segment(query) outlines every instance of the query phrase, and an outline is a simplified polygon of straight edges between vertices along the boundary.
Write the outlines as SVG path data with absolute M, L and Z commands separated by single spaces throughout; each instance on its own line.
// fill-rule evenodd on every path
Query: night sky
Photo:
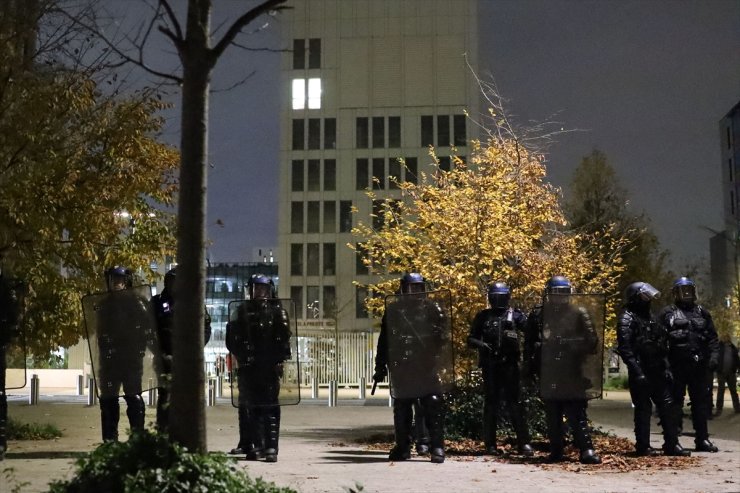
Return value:
M 559 135 L 548 153 L 548 177 L 555 185 L 566 188 L 580 159 L 596 147 L 605 153 L 617 172 L 621 183 L 628 191 L 631 211 L 647 213 L 664 248 L 672 250 L 674 268 L 709 260 L 707 228 L 722 229 L 721 170 L 718 122 L 740 98 L 740 1 L 736 0 L 482 0 L 479 9 L 479 75 L 492 74 L 502 95 L 509 100 L 508 107 L 518 122 L 558 120 L 563 128 L 580 130 Z M 247 261 L 254 246 L 277 246 L 279 55 L 231 50 L 215 71 L 213 90 L 223 89 L 254 69 L 256 73 L 244 84 L 227 92 L 214 92 L 211 103 L 208 233 L 213 243 L 209 251 L 211 261 Z M 249 37 L 249 46 L 279 46 L 277 37 L 268 31 Z M 231 1 L 220 11 L 221 2 L 216 2 L 215 22 L 244 3 Z M 173 119 L 168 135 L 176 141 L 177 126 Z

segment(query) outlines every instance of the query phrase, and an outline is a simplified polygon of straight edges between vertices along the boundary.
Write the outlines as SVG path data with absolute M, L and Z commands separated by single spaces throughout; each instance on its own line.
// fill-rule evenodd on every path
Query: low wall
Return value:
M 79 369 L 29 369 L 24 372 L 26 372 L 26 384 L 29 385 L 30 380 L 34 374 L 38 376 L 41 389 L 49 387 L 60 388 L 77 388 L 78 376 L 83 374 L 83 370 Z M 23 369 L 16 369 L 8 368 L 7 373 L 8 381 L 20 381 L 23 377 Z

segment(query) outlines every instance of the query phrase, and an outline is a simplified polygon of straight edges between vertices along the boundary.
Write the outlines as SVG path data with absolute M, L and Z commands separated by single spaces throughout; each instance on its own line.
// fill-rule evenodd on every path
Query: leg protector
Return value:
M 127 404 L 127 415 L 132 433 L 133 432 L 144 431 L 145 419 L 145 405 L 141 394 L 125 395 L 124 398 Z
M 395 399 L 393 407 L 394 428 L 395 438 L 395 444 L 389 455 L 389 460 L 394 461 L 406 460 L 410 458 L 410 452 L 413 414 L 412 407 L 412 400 L 404 399 Z
M 100 397 L 101 420 L 102 438 L 103 442 L 112 441 L 118 441 L 118 426 L 120 415 L 120 409 L 118 397 Z
M 557 401 L 544 401 L 544 405 L 547 425 L 547 432 L 550 444 L 550 461 L 560 461 L 563 459 L 564 449 L 563 424 L 563 413 L 562 404 Z
M 483 420 L 483 437 L 486 454 L 493 454 L 497 453 L 496 443 L 497 425 L 497 414 L 496 409 L 497 403 L 490 399 L 486 396 L 484 403 Z
M 443 463 L 445 458 L 444 443 L 444 420 L 445 416 L 444 399 L 442 395 L 432 394 L 422 398 L 421 403 L 424 410 L 425 419 L 429 430 L 430 438 L 430 447 L 431 461 L 434 463 Z
M 279 434 L 281 411 L 279 406 L 272 406 L 264 409 L 264 423 L 265 429 L 264 433 L 265 441 L 265 448 L 264 453 L 266 462 L 276 462 L 278 453 Z
M 428 429 L 424 418 L 424 414 L 419 400 L 415 399 L 413 403 L 413 418 L 414 438 L 416 450 L 418 455 L 425 455 L 429 454 L 429 449 L 430 439 Z
M 157 399 L 156 422 L 157 430 L 161 433 L 167 433 L 169 429 L 169 390 L 165 387 L 159 387 L 157 390 Z

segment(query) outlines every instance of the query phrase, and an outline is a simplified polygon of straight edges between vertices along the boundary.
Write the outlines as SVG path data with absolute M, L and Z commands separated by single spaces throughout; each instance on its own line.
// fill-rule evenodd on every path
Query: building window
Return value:
M 356 143 L 355 147 L 361 149 L 368 148 L 368 134 L 369 130 L 368 125 L 368 117 L 357 117 L 356 120 Z
M 439 162 L 439 169 L 445 171 L 450 172 L 451 162 L 449 155 L 444 157 L 440 157 L 438 158 Z
M 305 79 L 299 78 L 301 79 L 293 79 L 292 84 L 292 109 L 295 110 L 305 109 L 306 96 L 305 91 Z
M 454 141 L 454 146 L 463 146 L 467 145 L 466 122 L 467 119 L 465 115 L 454 115 L 453 119 Z
M 291 244 L 291 275 L 298 276 L 303 276 L 303 244 Z
M 443 147 L 450 146 L 451 142 L 450 135 L 450 123 L 448 115 L 441 115 L 437 117 L 437 142 L 438 146 Z
M 324 191 L 334 191 L 336 188 L 336 161 L 333 159 L 325 159 L 324 162 Z
M 305 127 L 304 119 L 292 119 L 292 150 L 304 150 L 305 135 L 304 131 Z
M 306 246 L 307 257 L 306 264 L 306 274 L 309 276 L 319 276 L 319 243 L 308 243 Z
M 397 159 L 391 159 L 388 164 L 389 168 L 388 173 L 388 189 L 399 189 L 399 183 L 401 180 L 401 165 Z
M 320 160 L 316 159 L 309 159 L 308 162 L 308 191 L 319 191 L 320 189 L 321 176 L 320 171 Z
M 735 181 L 733 179 L 733 167 L 732 158 L 730 158 L 729 160 L 728 158 L 729 172 L 729 181 L 731 182 Z
M 391 148 L 401 148 L 401 130 L 400 117 L 396 116 L 388 117 L 388 146 Z
M 321 39 L 315 38 L 309 40 L 309 46 L 308 69 L 317 69 L 321 67 Z
M 304 191 L 304 161 L 300 160 L 293 160 L 292 162 L 291 183 L 292 181 L 291 191 Z
M 320 130 L 321 120 L 312 118 L 308 120 L 308 149 L 320 149 L 321 142 L 320 135 Z
M 373 182 L 373 189 L 377 190 L 381 190 L 385 188 L 385 158 L 373 158 L 372 162 Z
M 363 260 L 367 255 L 367 250 L 363 243 L 358 243 L 354 246 L 356 247 L 355 253 L 356 257 L 355 269 L 356 275 L 365 275 L 369 274 L 369 268 L 364 264 Z
M 369 177 L 369 160 L 366 158 L 360 158 L 356 160 L 356 190 L 364 190 L 368 188 L 369 182 L 368 175 Z
M 308 109 L 321 109 L 321 95 L 322 97 L 321 78 L 309 78 L 308 81 Z
M 320 221 L 319 222 L 320 212 L 320 201 L 309 201 L 307 204 L 307 233 L 318 233 Z
M 295 201 L 291 203 L 291 233 L 303 233 L 304 220 L 303 207 L 303 202 Z
M 324 149 L 336 149 L 336 118 L 328 118 L 324 120 Z
M 352 228 L 352 201 L 340 201 L 339 218 L 340 228 L 339 233 L 346 233 L 351 232 Z
M 323 230 L 324 233 L 335 233 L 336 229 L 336 203 L 333 201 L 324 201 Z
M 405 173 L 404 180 L 409 183 L 418 184 L 418 166 L 416 157 L 410 157 L 405 159 Z
M 306 286 L 306 298 L 307 318 L 318 318 L 320 314 L 319 286 Z
M 731 213 L 733 215 L 735 215 L 735 204 L 734 191 L 730 191 L 730 195 Z
M 315 109 L 321 109 L 321 99 L 322 91 L 320 78 L 311 78 L 307 80 L 302 78 L 292 79 L 292 110 Z
M 336 245 L 333 243 L 323 243 L 323 276 L 331 276 L 335 275 L 336 269 Z
M 368 291 L 366 287 L 358 286 L 357 285 L 356 290 L 355 318 L 361 319 L 368 318 L 368 313 L 367 309 L 365 305 L 365 300 L 368 295 Z
M 434 135 L 433 120 L 433 116 L 424 115 L 426 116 L 421 116 L 421 146 L 423 147 L 434 146 Z
M 334 318 L 338 315 L 336 301 L 336 291 L 335 286 L 327 285 L 329 286 L 323 286 L 323 318 Z
M 291 300 L 293 301 L 296 311 L 296 316 L 301 319 L 304 318 L 303 301 L 303 291 L 302 286 L 291 286 L 290 292 Z
M 385 145 L 385 132 L 384 117 L 372 117 L 372 144 L 373 148 L 383 148 Z
M 305 69 L 305 40 L 301 39 L 293 39 L 293 69 Z
M 384 199 L 372 200 L 372 225 L 373 229 L 377 231 L 382 229 L 384 224 L 384 209 L 383 205 Z

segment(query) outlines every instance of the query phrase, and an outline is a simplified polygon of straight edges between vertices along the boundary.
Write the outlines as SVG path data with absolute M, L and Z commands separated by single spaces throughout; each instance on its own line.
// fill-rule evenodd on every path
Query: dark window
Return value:
M 450 169 L 451 163 L 449 155 L 444 157 L 439 157 L 439 169 L 443 170 L 444 171 L 450 171 Z
M 391 189 L 398 189 L 399 187 L 398 183 L 401 181 L 401 166 L 397 159 L 391 159 L 388 164 L 389 168 L 388 173 L 388 187 Z
M 372 117 L 372 148 L 381 148 L 385 146 L 385 132 L 384 117 Z
M 319 275 L 319 243 L 308 243 L 306 246 L 307 257 L 306 264 L 306 274 L 309 276 L 315 276 Z
M 362 243 L 357 243 L 355 252 L 356 258 L 356 263 L 355 267 L 356 275 L 365 275 L 369 274 L 369 269 L 364 264 L 363 260 L 367 255 L 367 250 Z
M 336 293 L 335 286 L 323 286 L 323 318 L 334 318 L 337 316 Z
M 732 161 L 731 157 L 728 161 L 729 169 L 729 181 L 732 182 L 733 180 L 733 170 Z
M 336 149 L 336 118 L 328 118 L 324 120 L 324 149 Z
M 321 176 L 320 171 L 320 160 L 316 159 L 308 160 L 308 191 L 319 191 L 320 189 Z
M 731 212 L 732 215 L 736 214 L 735 213 L 735 206 L 734 191 L 730 191 Z
M 324 233 L 335 233 L 336 229 L 336 203 L 333 201 L 324 201 L 323 230 Z
M 319 218 L 320 216 L 320 201 L 309 201 L 307 204 L 307 233 L 318 233 L 320 224 Z
M 467 145 L 466 122 L 466 115 L 454 115 L 454 120 L 453 124 L 454 130 L 454 146 L 463 146 Z
M 340 223 L 340 227 L 339 232 L 344 233 L 351 232 L 352 228 L 352 201 L 340 201 L 339 218 Z
M 321 39 L 316 38 L 312 39 L 309 39 L 309 52 L 308 69 L 316 69 L 321 67 Z
M 304 220 L 303 207 L 303 202 L 294 201 L 291 205 L 291 233 L 303 233 Z
M 418 171 L 417 158 L 415 157 L 405 158 L 405 175 L 404 180 L 411 183 L 416 184 L 418 183 Z
M 306 286 L 306 298 L 307 318 L 318 318 L 320 314 L 319 297 L 319 286 Z
M 321 119 L 308 119 L 308 149 L 320 149 L 321 142 L 320 135 L 320 129 Z
M 325 159 L 324 162 L 324 191 L 334 191 L 336 188 L 336 161 L 333 159 Z
M 368 124 L 368 117 L 357 117 L 356 120 L 356 148 L 362 148 L 360 149 L 368 148 L 368 135 L 369 131 Z
M 383 205 L 384 200 L 372 200 L 372 225 L 375 230 L 382 230 L 384 223 L 384 211 L 385 209 Z
M 397 116 L 393 117 L 388 117 L 388 147 L 393 148 L 397 148 L 401 147 L 401 132 L 400 117 Z
M 291 275 L 296 275 L 298 276 L 303 275 L 303 244 L 291 244 Z
M 327 276 L 331 276 L 335 275 L 336 271 L 336 247 L 334 243 L 323 243 L 323 275 Z
M 368 291 L 366 287 L 356 286 L 356 310 L 355 317 L 359 319 L 368 318 L 368 312 L 365 305 L 365 300 L 368 295 Z
M 727 147 L 729 149 L 733 148 L 732 147 L 731 130 L 729 126 L 727 127 L 726 127 Z
M 303 119 L 293 119 L 292 124 L 292 150 L 303 150 L 305 142 L 305 124 Z
M 293 69 L 305 69 L 305 40 L 301 39 L 293 39 Z
M 434 144 L 433 116 L 428 116 L 424 115 L 426 116 L 421 116 L 421 147 L 427 147 Z
M 450 146 L 451 142 L 450 135 L 450 123 L 448 115 L 441 115 L 437 117 L 437 140 L 438 146 L 443 147 Z
M 385 188 L 385 158 L 373 158 L 372 163 L 373 184 L 372 188 L 376 190 L 381 190 Z
M 300 160 L 292 160 L 292 175 L 291 173 L 292 180 L 292 191 L 304 191 L 304 161 Z
M 369 160 L 365 158 L 356 159 L 356 190 L 364 190 L 368 188 L 369 164 Z
M 303 291 L 302 286 L 291 286 L 291 298 L 297 311 L 296 316 L 299 318 L 304 318 L 303 305 Z

